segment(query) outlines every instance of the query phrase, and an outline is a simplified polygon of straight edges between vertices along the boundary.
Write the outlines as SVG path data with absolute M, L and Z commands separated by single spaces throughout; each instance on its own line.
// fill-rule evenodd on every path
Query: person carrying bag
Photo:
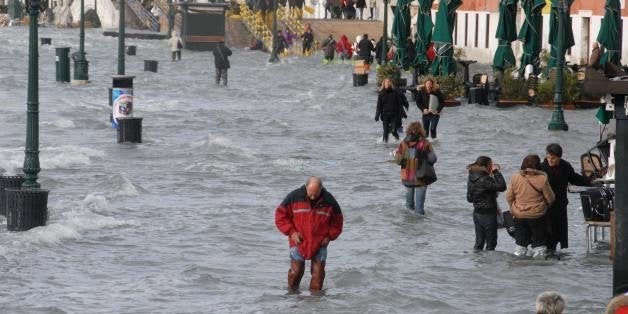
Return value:
M 395 160 L 397 164 L 401 166 L 401 182 L 404 186 L 406 190 L 406 208 L 415 212 L 416 214 L 421 216 L 425 215 L 424 205 L 427 186 L 435 181 L 435 173 L 430 179 L 423 173 L 420 177 L 421 168 L 431 167 L 433 172 L 433 165 L 436 161 L 436 156 L 433 150 L 431 143 L 425 139 L 425 132 L 420 122 L 413 122 L 406 128 L 406 136 L 399 145 L 395 153 Z

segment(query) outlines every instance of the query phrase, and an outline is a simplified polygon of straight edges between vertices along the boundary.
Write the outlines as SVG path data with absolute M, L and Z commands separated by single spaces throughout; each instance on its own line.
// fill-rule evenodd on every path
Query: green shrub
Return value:
M 381 83 L 385 77 L 392 77 L 396 87 L 401 77 L 401 69 L 394 64 L 392 63 L 386 63 L 378 66 L 376 70 L 377 78 L 377 86 L 381 86 Z
M 573 73 L 565 68 L 563 71 L 563 103 L 573 103 L 577 100 L 597 100 L 602 95 L 587 94 L 583 92 L 581 83 L 577 79 L 577 73 Z M 550 79 L 546 79 L 538 85 L 537 92 L 537 102 L 542 103 L 549 103 L 553 102 L 555 91 L 555 80 Z
M 432 77 L 436 83 L 443 95 L 444 99 L 454 99 L 465 96 L 464 95 L 465 90 L 463 80 L 453 74 L 448 76 L 440 76 Z M 430 76 L 422 76 L 419 81 L 423 82 Z
M 513 77 L 514 68 L 510 68 L 505 70 L 500 84 L 501 90 L 500 99 L 505 100 L 528 100 L 528 85 L 526 80 Z

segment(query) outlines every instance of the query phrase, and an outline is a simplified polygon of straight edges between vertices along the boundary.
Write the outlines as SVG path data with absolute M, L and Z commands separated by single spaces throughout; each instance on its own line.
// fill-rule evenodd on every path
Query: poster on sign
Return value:
M 133 89 L 125 88 L 112 88 L 112 94 L 113 112 L 112 127 L 117 129 L 118 123 L 117 118 L 128 117 L 132 117 L 133 103 Z

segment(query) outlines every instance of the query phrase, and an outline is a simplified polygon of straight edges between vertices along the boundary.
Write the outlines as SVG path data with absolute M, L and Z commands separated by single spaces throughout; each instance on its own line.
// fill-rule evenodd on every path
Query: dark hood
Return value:
M 417 134 L 407 134 L 403 141 L 408 143 L 413 142 L 418 142 L 421 138 L 421 136 Z
M 475 182 L 482 177 L 488 175 L 485 168 L 477 165 L 472 165 L 468 167 L 469 173 L 469 180 L 473 182 Z

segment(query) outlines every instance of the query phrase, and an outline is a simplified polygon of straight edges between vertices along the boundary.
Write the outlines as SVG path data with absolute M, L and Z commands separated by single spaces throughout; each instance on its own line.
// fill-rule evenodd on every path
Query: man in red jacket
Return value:
M 328 244 L 339 236 L 343 227 L 343 217 L 340 207 L 332 195 L 323 188 L 321 179 L 317 177 L 309 177 L 305 185 L 289 193 L 275 211 L 275 222 L 278 229 L 289 238 L 291 265 L 288 274 L 288 286 L 290 290 L 298 290 L 301 279 L 304 273 L 305 265 L 305 260 L 311 260 L 311 272 L 310 291 L 315 292 L 322 290 L 325 273 L 325 265 Z

